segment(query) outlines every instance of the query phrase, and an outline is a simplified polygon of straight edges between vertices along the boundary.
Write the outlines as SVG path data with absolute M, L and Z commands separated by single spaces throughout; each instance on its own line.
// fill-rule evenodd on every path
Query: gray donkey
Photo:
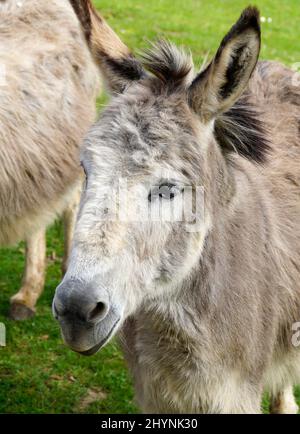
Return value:
M 300 356 L 295 326 L 300 320 L 300 90 L 292 72 L 279 64 L 268 62 L 257 63 L 260 49 L 259 11 L 252 7 L 247 8 L 223 40 L 212 62 L 198 74 L 194 75 L 192 59 L 168 43 L 161 42 L 146 52 L 141 63 L 117 39 L 115 45 L 119 47 L 115 55 L 97 35 L 103 23 L 88 1 L 83 4 L 89 8 L 80 10 L 81 19 L 90 30 L 89 43 L 113 94 L 111 102 L 86 137 L 81 159 L 86 173 L 86 184 L 82 197 L 67 273 L 57 289 L 53 304 L 53 311 L 60 324 L 64 340 L 73 350 L 86 355 L 95 354 L 122 326 L 121 339 L 134 379 L 138 403 L 144 412 L 165 413 L 197 412 L 218 413 L 260 413 L 263 390 L 271 394 L 271 411 L 281 413 L 298 412 L 292 388 L 300 379 Z M 188 197 L 192 202 L 192 213 L 183 214 L 183 219 L 137 219 L 137 209 L 159 210 L 185 208 L 187 186 L 191 187 Z M 197 206 L 198 186 L 204 191 L 203 206 Z M 127 188 L 118 190 L 114 185 L 126 178 Z
M 0 81 L 0 132 L 0 245 L 9 245 L 25 239 L 27 243 L 26 252 L 26 265 L 21 290 L 12 297 L 11 317 L 15 319 L 24 319 L 34 314 L 36 301 L 43 288 L 45 269 L 45 228 L 59 215 L 63 214 L 65 222 L 65 251 L 64 268 L 68 256 L 78 200 L 82 183 L 79 162 L 79 144 L 94 119 L 95 113 L 95 100 L 98 87 L 98 71 L 87 45 L 81 26 L 69 0 L 42 1 L 38 0 L 5 0 L 0 2 Z

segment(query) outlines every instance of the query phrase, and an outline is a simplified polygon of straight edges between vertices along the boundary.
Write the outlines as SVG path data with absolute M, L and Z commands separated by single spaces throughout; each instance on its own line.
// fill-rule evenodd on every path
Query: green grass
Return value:
M 147 40 L 152 40 L 158 37 L 165 37 L 178 44 L 185 46 L 192 51 L 196 63 L 202 60 L 207 53 L 213 54 L 222 38 L 239 15 L 242 9 L 250 4 L 254 4 L 259 7 L 262 16 L 273 18 L 271 23 L 262 23 L 263 40 L 261 57 L 276 60 L 280 60 L 290 65 L 299 61 L 299 27 L 300 9 L 298 0 L 288 0 L 284 1 L 276 0 L 184 0 L 149 0 L 145 2 L 134 0 L 98 0 L 93 2 L 100 7 L 103 15 L 114 29 L 133 50 L 140 49 L 147 45 Z
M 7 346 L 0 349 L 0 412 L 39 413 L 63 413 L 82 412 L 103 413 L 108 412 L 115 413 L 119 412 L 128 413 L 138 411 L 134 404 L 132 386 L 121 354 L 114 341 L 94 357 L 84 358 L 68 350 L 62 343 L 58 327 L 51 314 L 51 303 L 54 290 L 61 277 L 60 270 L 62 250 L 62 226 L 57 222 L 48 232 L 48 270 L 45 290 L 37 305 L 37 314 L 35 318 L 22 323 L 16 323 L 8 320 L 6 316 L 9 305 L 9 297 L 17 291 L 20 284 L 24 262 L 24 248 L 23 244 L 11 249 L 0 249 L 0 321 L 5 323 L 7 330 Z M 208 52 L 211 56 L 217 48 L 219 41 L 239 14 L 242 8 L 248 5 L 249 1 L 239 0 L 149 0 L 145 2 L 133 0 L 102 0 L 95 2 L 101 9 L 103 15 L 131 48 L 136 50 L 147 46 L 147 41 L 163 35 L 178 44 L 188 47 L 194 55 L 196 63 L 200 63 Z M 272 23 L 262 23 L 263 36 L 262 58 L 281 60 L 288 65 L 300 61 L 299 0 L 265 0 L 255 2 L 260 8 L 263 16 L 272 18 Z M 300 389 L 297 388 L 297 396 L 300 404 Z M 263 407 L 266 411 L 268 403 L 265 398 Z

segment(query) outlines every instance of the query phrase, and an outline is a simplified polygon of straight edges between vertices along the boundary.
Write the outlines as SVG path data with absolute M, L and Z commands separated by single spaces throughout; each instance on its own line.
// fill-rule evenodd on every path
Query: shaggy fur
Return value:
M 69 266 L 62 284 L 58 287 L 54 301 L 54 313 L 60 322 L 65 339 L 71 348 L 84 354 L 93 354 L 124 324 L 121 336 L 125 353 L 134 378 L 138 402 L 144 412 L 167 413 L 205 412 L 259 413 L 263 389 L 271 392 L 273 412 L 296 412 L 297 408 L 292 393 L 292 386 L 300 381 L 300 352 L 292 343 L 293 324 L 300 319 L 300 193 L 299 88 L 293 86 L 293 73 L 282 65 L 270 62 L 259 63 L 254 70 L 260 46 L 259 16 L 256 9 L 249 8 L 225 38 L 216 56 L 206 70 L 194 78 L 190 77 L 191 63 L 170 45 L 164 43 L 147 55 L 146 63 L 151 71 L 134 83 L 130 78 L 124 88 L 124 76 L 112 79 L 114 93 L 119 82 L 118 92 L 87 136 L 82 154 L 87 180 L 81 203 Z M 187 231 L 187 221 L 165 222 L 103 219 L 109 212 L 107 197 L 111 187 L 120 178 L 128 179 L 130 210 L 145 203 L 153 186 L 169 183 L 177 185 L 204 186 L 206 207 L 197 211 L 202 216 L 199 231 Z M 174 208 L 179 206 L 180 192 L 173 199 Z M 228 78 L 230 71 L 236 71 L 230 88 Z M 108 85 L 113 71 L 105 72 Z M 162 198 L 160 206 L 165 207 L 168 201 Z M 135 195 L 133 187 L 140 187 Z
M 30 300 L 30 288 L 42 287 L 43 276 L 35 279 L 34 275 L 43 275 L 44 259 L 42 236 L 40 232 L 75 201 L 76 202 L 81 183 L 78 151 L 79 145 L 95 116 L 95 100 L 98 84 L 97 70 L 83 36 L 81 26 L 68 0 L 55 0 L 51 1 L 29 0 L 24 1 L 6 0 L 0 2 L 0 55 L 3 74 L 0 90 L 0 227 L 0 245 L 12 244 L 24 239 L 30 240 L 30 245 L 36 247 L 28 249 L 32 255 L 40 255 L 40 259 L 31 257 L 27 263 L 36 264 L 30 273 L 25 273 L 26 296 L 24 292 L 15 298 L 32 309 L 35 304 Z M 39 248 L 34 240 L 35 232 L 41 241 Z M 28 282 L 26 274 L 32 275 Z M 73 221 L 68 213 L 68 222 Z

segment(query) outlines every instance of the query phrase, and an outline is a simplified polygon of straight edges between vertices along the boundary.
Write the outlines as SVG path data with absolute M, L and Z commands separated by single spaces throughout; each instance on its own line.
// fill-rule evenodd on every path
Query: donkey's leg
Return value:
M 68 264 L 68 260 L 71 248 L 71 246 L 74 230 L 80 197 L 79 191 L 74 199 L 65 210 L 63 214 L 64 228 L 64 255 L 62 265 L 62 273 L 65 274 Z
M 280 392 L 273 396 L 271 396 L 270 411 L 271 413 L 276 414 L 297 414 L 299 410 L 297 403 L 296 403 L 293 391 L 293 387 L 291 386 L 287 386 L 287 387 L 280 391 Z
M 21 288 L 11 299 L 10 318 L 17 320 L 22 320 L 31 317 L 35 314 L 35 308 L 36 302 L 44 287 L 45 275 L 46 238 L 45 229 L 42 229 L 31 235 L 26 241 L 26 263 Z

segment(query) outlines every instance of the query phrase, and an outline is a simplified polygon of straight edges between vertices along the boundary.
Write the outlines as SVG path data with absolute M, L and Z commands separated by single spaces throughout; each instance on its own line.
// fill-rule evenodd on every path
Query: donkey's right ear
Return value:
M 190 87 L 188 95 L 189 102 L 194 111 L 202 117 L 204 121 L 208 121 L 220 114 L 230 109 L 243 93 L 247 85 L 258 60 L 260 48 L 260 36 L 259 11 L 254 7 L 249 7 L 243 11 L 239 19 L 224 38 L 214 58 L 207 68 L 196 77 Z
M 99 67 L 106 82 L 108 89 L 113 93 L 122 93 L 127 86 L 132 82 L 140 79 L 145 76 L 145 72 L 141 64 L 132 54 L 129 49 L 109 26 L 96 10 L 92 4 L 91 0 L 70 0 L 74 10 L 80 21 L 87 41 L 96 62 Z

